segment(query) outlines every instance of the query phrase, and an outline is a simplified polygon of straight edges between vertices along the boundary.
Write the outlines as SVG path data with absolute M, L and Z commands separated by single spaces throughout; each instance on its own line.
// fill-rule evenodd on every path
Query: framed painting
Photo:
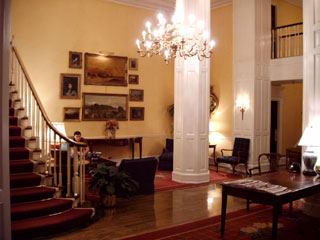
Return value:
M 83 93 L 82 121 L 104 121 L 110 119 L 116 119 L 120 121 L 124 121 L 128 120 L 128 94 L 111 94 L 89 93 Z
M 139 84 L 139 75 L 135 75 L 131 74 L 129 76 L 129 84 Z
M 138 59 L 132 58 L 130 58 L 129 61 L 129 70 L 136 70 L 134 71 L 138 70 Z
M 82 67 L 82 52 L 75 52 L 69 51 L 69 68 L 74 68 L 81 69 Z
M 127 86 L 127 65 L 128 59 L 127 57 L 111 56 L 107 56 L 96 54 L 85 53 L 85 68 L 84 85 L 93 85 L 116 86 Z
M 81 108 L 79 107 L 65 107 L 64 110 L 64 121 L 80 121 L 80 119 L 81 113 L 80 115 Z
M 136 89 L 130 89 L 129 92 L 129 100 L 132 101 L 143 101 L 144 99 L 144 90 Z
M 145 113 L 144 107 L 130 107 L 130 120 L 135 121 L 143 121 L 144 119 L 144 111 Z
M 81 75 L 79 74 L 72 74 L 62 73 L 61 76 L 61 84 L 60 97 L 63 99 L 80 99 L 81 81 Z

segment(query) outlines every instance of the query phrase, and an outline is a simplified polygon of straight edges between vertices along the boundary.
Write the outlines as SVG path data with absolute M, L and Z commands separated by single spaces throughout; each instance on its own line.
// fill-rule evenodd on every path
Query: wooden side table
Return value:
M 215 166 L 216 164 L 216 144 L 209 144 L 209 149 L 212 148 L 213 150 L 213 157 L 211 158 L 209 158 L 209 165 L 211 165 Z

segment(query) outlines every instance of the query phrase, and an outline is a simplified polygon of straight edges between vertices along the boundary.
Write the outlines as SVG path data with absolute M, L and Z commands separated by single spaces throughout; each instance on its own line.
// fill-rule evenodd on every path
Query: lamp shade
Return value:
M 302 136 L 298 144 L 299 146 L 303 146 L 318 147 L 320 146 L 320 128 L 311 126 L 308 126 L 304 131 Z
M 52 122 L 52 123 L 57 130 L 62 134 L 66 136 L 68 134 L 66 134 L 64 122 Z M 54 135 L 52 130 L 51 137 L 51 142 L 54 142 Z M 59 139 L 59 138 L 58 135 L 56 140 L 58 143 Z

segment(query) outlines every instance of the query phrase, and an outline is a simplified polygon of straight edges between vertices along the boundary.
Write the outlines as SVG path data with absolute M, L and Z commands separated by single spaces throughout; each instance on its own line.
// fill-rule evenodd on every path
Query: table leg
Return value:
M 139 139 L 139 148 L 140 156 L 140 160 L 142 157 L 142 139 L 143 138 Z
M 278 221 L 278 216 L 280 209 L 280 208 L 279 204 L 275 204 L 274 206 L 273 204 L 273 218 L 272 233 L 272 240 L 277 239 L 277 235 Z
M 132 160 L 134 160 L 134 154 L 135 148 L 134 150 L 135 146 L 135 139 L 133 139 L 135 138 L 131 139 L 131 143 L 132 155 Z
M 220 236 L 222 239 L 224 235 L 225 225 L 226 214 L 227 202 L 227 193 L 225 189 L 224 188 L 223 186 L 222 191 L 222 200 L 221 217 L 221 223 Z

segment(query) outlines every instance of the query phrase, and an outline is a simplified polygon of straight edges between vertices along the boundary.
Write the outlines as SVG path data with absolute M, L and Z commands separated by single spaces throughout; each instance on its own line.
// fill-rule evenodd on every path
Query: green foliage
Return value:
M 136 193 L 138 189 L 138 183 L 133 179 L 124 171 L 119 172 L 117 167 L 111 166 L 107 166 L 104 164 L 98 164 L 97 169 L 90 171 L 91 179 L 89 183 L 89 190 L 93 192 L 98 191 L 100 196 L 113 195 L 115 194 L 118 197 L 128 197 Z

